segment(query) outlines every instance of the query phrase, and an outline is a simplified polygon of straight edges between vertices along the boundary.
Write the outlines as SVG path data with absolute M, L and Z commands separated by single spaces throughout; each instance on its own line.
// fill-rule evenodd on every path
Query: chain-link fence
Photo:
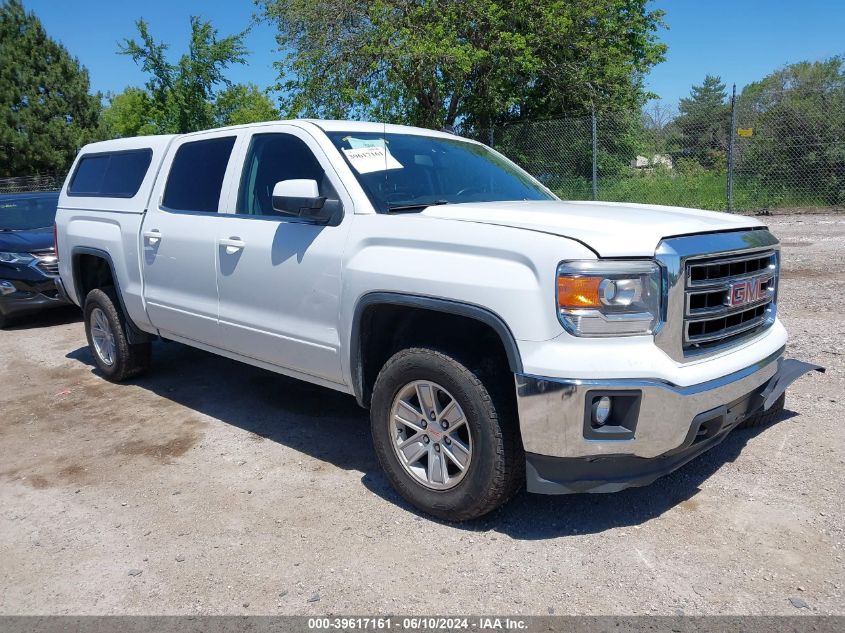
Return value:
M 753 93 L 737 100 L 735 109 L 736 133 L 734 140 L 733 200 L 736 208 L 791 208 L 845 206 L 845 87 L 834 90 L 804 91 L 795 89 Z
M 829 89 L 807 90 L 754 91 L 704 112 L 671 117 L 652 112 L 598 112 L 579 117 L 548 121 L 524 122 L 498 127 L 479 136 L 481 141 L 491 144 L 532 173 L 564 199 L 591 199 L 672 205 L 710 209 L 761 210 L 777 208 L 833 208 L 845 206 L 845 89 L 840 84 Z
M 714 209 L 761 210 L 780 208 L 845 208 L 845 85 L 840 81 L 811 89 L 798 85 L 785 85 L 777 89 L 746 89 L 741 97 L 724 104 L 711 103 L 705 108 L 670 117 L 666 111 L 651 109 L 645 112 L 593 112 L 580 116 L 549 121 L 521 122 L 484 131 L 477 136 L 526 168 L 564 199 L 636 202 Z M 60 174 L 0 179 L 0 193 L 58 190 L 64 178 Z
M 64 175 L 49 175 L 22 176 L 20 177 L 4 177 L 0 178 L 0 194 L 9 193 L 57 191 L 62 187 L 64 179 Z

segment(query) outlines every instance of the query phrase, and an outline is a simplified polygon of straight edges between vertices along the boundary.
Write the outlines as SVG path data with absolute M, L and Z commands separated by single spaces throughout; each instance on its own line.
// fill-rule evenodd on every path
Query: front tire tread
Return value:
M 413 347 L 398 352 L 386 362 L 375 381 L 371 425 L 374 443 L 382 466 L 394 487 L 402 497 L 418 508 L 439 518 L 451 521 L 463 521 L 477 518 L 501 506 L 521 489 L 524 479 L 524 457 L 518 428 L 511 403 L 513 395 L 507 393 L 507 385 L 514 386 L 509 376 L 491 376 L 484 380 L 475 372 L 447 353 L 436 349 Z M 391 440 L 382 427 L 387 427 L 382 416 L 388 414 L 396 390 L 388 385 L 420 378 L 414 374 L 398 377 L 420 365 L 426 370 L 444 374 L 458 381 L 469 394 L 477 399 L 483 418 L 479 423 L 483 425 L 494 452 L 490 477 L 485 481 L 468 481 L 470 474 L 456 488 L 438 493 L 425 490 L 405 473 L 398 464 L 393 463 Z M 473 487 L 473 495 L 459 494 L 454 492 L 466 485 Z M 482 458 L 480 441 L 475 439 L 474 460 Z M 425 378 L 435 380 L 437 375 L 428 374 Z M 461 402 L 466 415 L 470 409 Z M 459 505 L 454 502 L 459 499 L 463 502 Z

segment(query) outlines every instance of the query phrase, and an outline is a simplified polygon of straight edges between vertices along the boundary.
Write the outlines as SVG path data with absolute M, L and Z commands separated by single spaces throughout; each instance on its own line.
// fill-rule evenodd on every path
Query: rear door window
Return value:
M 233 136 L 185 143 L 178 149 L 171 166 L 163 198 L 163 206 L 169 210 L 217 213 L 225 174 L 235 140 Z
M 143 149 L 92 154 L 86 155 L 81 158 L 68 188 L 68 194 L 72 196 L 132 198 L 137 194 L 150 166 L 152 155 L 151 149 Z

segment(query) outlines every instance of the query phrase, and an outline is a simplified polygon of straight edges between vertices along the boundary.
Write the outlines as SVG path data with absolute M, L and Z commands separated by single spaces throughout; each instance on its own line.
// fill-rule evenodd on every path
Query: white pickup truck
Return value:
M 721 441 L 733 428 L 764 423 L 782 409 L 786 385 L 815 366 L 783 358 L 787 334 L 776 317 L 779 241 L 756 219 L 713 212 L 646 205 L 562 201 L 532 176 L 484 145 L 446 133 L 375 123 L 300 120 L 272 122 L 180 135 L 121 139 L 85 146 L 76 159 L 60 196 L 56 240 L 62 291 L 84 309 L 85 328 L 95 364 L 106 378 L 120 382 L 149 368 L 153 339 L 166 338 L 353 395 L 371 412 L 372 440 L 387 477 L 404 498 L 424 511 L 449 520 L 471 519 L 496 508 L 523 486 L 540 493 L 609 492 L 654 481 Z

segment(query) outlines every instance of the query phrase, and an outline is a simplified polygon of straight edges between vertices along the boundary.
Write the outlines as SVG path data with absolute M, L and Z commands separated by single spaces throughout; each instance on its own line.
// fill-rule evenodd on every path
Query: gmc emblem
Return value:
M 755 302 L 766 297 L 768 290 L 768 285 L 772 278 L 771 276 L 762 276 L 741 281 L 731 285 L 728 294 L 728 306 L 735 307 Z

